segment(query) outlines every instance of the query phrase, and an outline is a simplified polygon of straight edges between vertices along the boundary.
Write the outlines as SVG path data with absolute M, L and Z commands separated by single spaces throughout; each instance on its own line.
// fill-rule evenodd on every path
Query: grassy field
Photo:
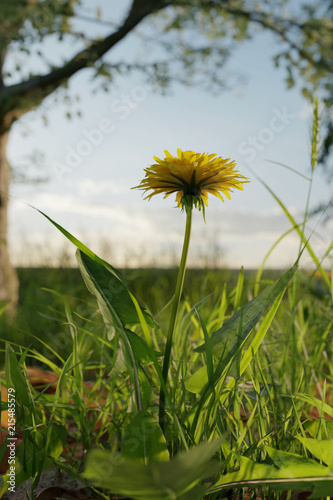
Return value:
M 68 303 L 79 322 L 79 316 L 90 317 L 96 309 L 96 300 L 85 286 L 79 268 L 17 268 L 20 284 L 20 298 L 17 318 L 11 327 L 4 322 L 0 323 L 0 338 L 10 340 L 14 336 L 17 343 L 27 347 L 35 340 L 30 337 L 31 333 L 59 351 L 65 356 L 70 355 L 66 350 L 62 351 L 63 338 L 70 336 L 66 321 L 62 298 L 51 291 L 61 295 Z M 158 315 L 158 321 L 162 328 L 166 330 L 169 314 L 168 309 L 163 310 L 173 296 L 178 269 L 174 268 L 168 269 L 145 268 L 143 269 L 125 269 L 121 271 L 128 284 L 130 289 L 140 303 L 148 307 L 153 316 Z M 239 271 L 227 269 L 188 269 L 184 286 L 183 296 L 191 307 L 199 304 L 203 310 L 212 310 L 219 299 L 224 283 L 231 289 L 237 284 Z M 254 286 L 257 273 L 253 270 L 245 273 L 245 285 Z M 281 272 L 277 271 L 266 271 L 263 278 L 267 282 L 278 277 Z M 317 286 L 319 291 L 320 285 L 318 281 Z
M 21 287 L 17 318 L 10 326 L 2 315 L 0 323 L 1 383 L 0 498 L 18 500 L 43 498 L 161 500 L 292 500 L 308 498 L 326 500 L 333 498 L 333 286 L 331 274 L 323 268 L 324 259 L 329 259 L 333 243 L 318 257 L 306 232 L 313 175 L 317 157 L 318 101 L 314 115 L 311 163 L 312 170 L 303 221 L 297 221 L 270 188 L 266 187 L 292 225 L 265 255 L 259 271 L 206 269 L 187 271 L 182 289 L 190 238 L 193 202 L 203 210 L 205 203 L 194 194 L 182 196 L 186 213 L 186 227 L 179 269 L 144 269 L 117 271 L 59 225 L 46 216 L 77 249 L 78 269 L 18 269 Z M 299 253 L 296 263 L 288 270 L 264 271 L 266 259 L 284 237 L 293 231 L 299 238 Z M 297 266 L 304 250 L 312 261 L 313 271 L 305 272 Z M 191 181 L 197 179 L 193 170 Z
M 161 434 L 157 422 L 159 376 L 144 334 L 145 323 L 131 326 L 131 344 L 136 357 L 141 395 L 141 408 L 136 410 L 133 369 L 118 336 L 114 336 L 100 312 L 104 306 L 86 289 L 79 269 L 18 269 L 21 285 L 20 304 L 16 324 L 9 327 L 2 323 L 1 338 L 9 340 L 11 347 L 2 345 L 2 358 L 6 365 L 5 385 L 11 380 L 20 398 L 16 417 L 23 443 L 17 449 L 19 460 L 25 461 L 26 473 L 15 476 L 25 480 L 31 477 L 29 498 L 34 498 L 33 487 L 54 465 L 68 477 L 83 480 L 79 487 L 89 493 L 88 498 L 117 498 L 106 491 L 121 493 L 130 498 L 168 498 L 142 478 L 132 489 L 124 486 L 124 478 L 138 466 L 137 474 L 142 477 L 142 449 L 149 449 L 146 460 L 163 464 L 183 449 L 184 462 L 177 465 L 183 476 L 188 473 L 185 458 L 199 471 L 206 468 L 202 457 L 214 458 L 212 471 L 219 464 L 217 476 L 211 481 L 212 472 L 199 475 L 199 483 L 191 476 L 185 482 L 192 498 L 235 498 L 248 492 L 248 498 L 291 498 L 292 491 L 316 491 L 316 482 L 289 484 L 291 469 L 296 477 L 308 466 L 312 475 L 328 475 L 325 458 L 322 465 L 315 461 L 318 456 L 303 439 L 331 443 L 333 436 L 332 384 L 333 380 L 332 326 L 333 322 L 332 299 L 326 283 L 319 276 L 299 271 L 285 281 L 283 299 L 274 310 L 275 299 L 268 294 L 261 318 L 249 334 L 240 338 L 236 350 L 232 344 L 223 344 L 233 356 L 223 356 L 221 368 L 214 355 L 214 345 L 207 345 L 207 340 L 224 325 L 234 321 L 237 311 L 245 311 L 240 317 L 242 328 L 246 332 L 249 312 L 244 305 L 252 303 L 262 306 L 259 291 L 273 291 L 284 271 L 266 271 L 260 278 L 255 271 L 247 272 L 227 270 L 187 270 L 183 296 L 176 324 L 168 393 L 167 428 L 165 437 Z M 158 360 L 163 352 L 172 296 L 177 275 L 176 269 L 122 270 L 130 290 L 142 305 L 146 306 L 160 328 L 149 328 L 153 348 Z M 120 453 L 123 458 L 123 468 L 119 468 L 119 481 L 97 481 L 95 463 L 110 463 L 103 453 Z M 204 446 L 210 441 L 211 450 L 203 449 L 200 456 L 190 456 L 193 444 Z M 173 498 L 187 498 L 181 486 Z M 33 366 L 47 371 L 46 380 L 41 379 L 41 372 L 34 371 Z M 19 370 L 28 385 L 26 390 L 20 385 Z M 164 471 L 168 483 L 173 484 L 174 471 L 168 480 L 168 471 Z M 253 489 L 239 489 L 242 481 Z M 205 342 L 202 355 L 195 349 Z M 140 487 L 142 493 L 135 495 L 133 488 Z M 148 429 L 146 442 L 140 434 Z M 223 437 L 216 449 L 212 443 Z M 226 337 L 232 338 L 231 331 L 225 330 Z M 86 450 L 95 449 L 92 453 L 86 458 Z M 265 325 L 266 320 L 273 309 L 271 320 Z M 273 484 L 264 485 L 268 477 Z M 283 488 L 276 486 L 283 479 Z

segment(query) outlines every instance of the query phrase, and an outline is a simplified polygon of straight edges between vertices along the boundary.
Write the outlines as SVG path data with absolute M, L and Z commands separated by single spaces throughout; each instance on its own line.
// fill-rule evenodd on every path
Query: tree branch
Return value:
M 287 35 L 288 29 L 282 24 L 288 23 L 286 24 L 300 29 L 304 29 L 304 25 L 301 25 L 291 19 L 285 20 L 282 18 L 273 18 L 273 22 L 262 16 L 255 17 L 258 13 L 238 9 L 227 6 L 221 7 L 227 12 L 233 15 L 246 18 L 251 22 L 261 25 L 262 27 L 271 31 L 277 35 L 293 49 L 297 51 L 302 58 L 310 62 L 313 67 L 320 69 L 322 68 L 327 69 L 328 63 L 322 60 L 315 60 L 312 54 L 299 46 L 290 39 Z
M 0 53 L 0 89 L 2 89 L 4 85 L 3 78 L 3 67 L 7 51 L 7 49 L 3 49 Z
M 147 1 L 139 0 L 134 0 L 129 13 L 123 24 L 119 28 L 119 29 L 102 40 L 93 42 L 91 46 L 75 55 L 72 59 L 59 68 L 57 68 L 45 75 L 40 75 L 32 77 L 28 80 L 7 87 L 3 87 L 0 93 L 0 105 L 1 115 L 3 116 L 15 110 L 15 119 L 37 105 L 72 76 L 80 70 L 91 66 L 130 32 L 147 16 L 153 12 L 165 8 L 170 2 L 161 0 L 157 1 L 151 0 Z
M 255 11 L 248 10 L 230 5 L 228 0 L 200 0 L 200 7 L 204 7 L 214 9 L 219 9 L 229 14 L 240 18 L 242 17 L 255 24 L 257 24 L 279 36 L 282 40 L 288 44 L 290 48 L 297 51 L 301 58 L 308 61 L 312 66 L 318 69 L 327 69 L 330 65 L 329 61 L 315 59 L 311 53 L 299 46 L 288 37 L 288 28 L 296 28 L 301 31 L 308 32 L 312 29 L 309 25 L 300 23 L 293 19 L 292 18 L 288 19 L 270 14 L 269 19 L 265 12 Z M 193 7 L 193 2 L 190 0 L 174 0 L 171 4 L 183 7 Z

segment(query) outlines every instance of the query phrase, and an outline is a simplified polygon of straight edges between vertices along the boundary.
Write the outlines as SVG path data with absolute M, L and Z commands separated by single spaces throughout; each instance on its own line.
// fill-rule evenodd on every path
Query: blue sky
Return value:
M 13 185 L 11 192 L 14 197 L 10 210 L 10 244 L 17 263 L 30 264 L 53 253 L 60 254 L 64 247 L 64 238 L 43 217 L 25 204 L 30 203 L 43 211 L 117 266 L 129 265 L 168 264 L 177 262 L 182 242 L 184 215 L 176 209 L 173 198 L 154 197 L 150 202 L 142 200 L 141 191 L 131 190 L 144 176 L 144 168 L 153 163 L 153 156 L 162 157 L 164 149 L 176 154 L 177 148 L 208 152 L 236 160 L 240 171 L 251 179 L 242 192 L 237 191 L 223 205 L 218 199 L 210 199 L 205 225 L 199 213 L 194 218 L 190 265 L 218 263 L 238 268 L 243 264 L 247 269 L 259 266 L 269 248 L 290 226 L 285 216 L 265 187 L 254 177 L 252 170 L 271 187 L 300 223 L 302 219 L 310 182 L 290 171 L 267 160 L 272 160 L 289 166 L 306 176 L 310 175 L 310 143 L 311 109 L 298 89 L 286 90 L 283 69 L 274 69 L 272 58 L 279 48 L 271 35 L 259 34 L 255 40 L 241 44 L 225 68 L 226 74 L 242 73 L 247 79 L 246 83 L 215 95 L 193 88 L 173 85 L 169 95 L 163 96 L 149 88 L 138 74 L 119 78 L 108 93 L 91 93 L 91 72 L 85 71 L 71 79 L 70 88 L 72 95 L 80 95 L 80 100 L 71 107 L 70 112 L 82 111 L 82 118 L 65 119 L 66 105 L 54 105 L 52 96 L 43 103 L 41 110 L 28 113 L 13 127 L 8 150 L 9 159 L 14 166 L 35 149 L 45 152 L 44 171 L 50 181 L 40 185 Z M 287 267 L 296 259 L 299 245 L 296 235 L 291 234 L 273 253 L 267 263 L 267 267 Z M 310 207 L 330 197 L 330 188 L 319 171 L 315 171 Z M 312 238 L 312 243 L 318 254 L 323 254 L 332 239 L 333 226 L 331 222 L 325 227 L 318 227 Z M 142 50 L 132 36 L 117 49 L 117 57 L 125 57 L 135 49 L 141 56 Z M 43 107 L 48 119 L 47 127 L 41 118 Z M 305 255 L 303 265 L 310 266 L 310 259 Z M 50 56 L 57 48 L 50 41 Z M 309 230 L 313 228 L 315 221 L 310 221 Z

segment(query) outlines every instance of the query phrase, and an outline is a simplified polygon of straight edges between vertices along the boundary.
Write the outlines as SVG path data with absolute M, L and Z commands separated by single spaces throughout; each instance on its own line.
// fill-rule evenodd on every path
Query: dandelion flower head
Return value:
M 132 189 L 142 189 L 146 192 L 151 191 L 144 199 L 150 200 L 155 194 L 165 193 L 165 198 L 176 192 L 176 201 L 179 207 L 183 208 L 194 205 L 200 209 L 208 205 L 208 195 L 211 194 L 224 201 L 223 195 L 230 199 L 230 192 L 234 189 L 243 190 L 243 184 L 249 182 L 247 178 L 241 175 L 238 170 L 235 170 L 236 162 L 216 156 L 216 154 L 196 153 L 193 151 L 184 151 L 177 149 L 177 156 L 172 156 L 167 150 L 163 160 L 157 157 L 153 157 L 156 163 L 145 169 L 146 175 L 139 185 Z

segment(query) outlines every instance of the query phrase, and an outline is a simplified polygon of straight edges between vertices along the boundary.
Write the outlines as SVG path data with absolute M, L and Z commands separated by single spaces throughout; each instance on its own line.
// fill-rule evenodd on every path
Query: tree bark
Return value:
M 18 301 L 19 291 L 19 281 L 15 270 L 11 263 L 7 244 L 8 214 L 8 202 L 9 180 L 9 169 L 6 154 L 6 147 L 8 139 L 8 132 L 2 132 L 0 135 L 0 300 L 1 304 L 7 303 L 6 312 L 6 317 L 11 318 L 15 315 Z
M 33 76 L 28 79 L 17 84 L 6 86 L 2 80 L 2 68 L 6 53 L 6 47 L 1 45 L 0 62 L 0 201 L 0 303 L 8 303 L 6 310 L 9 317 L 15 315 L 18 302 L 19 281 L 15 270 L 11 264 L 7 245 L 9 174 L 9 169 L 6 157 L 6 148 L 9 132 L 12 124 L 24 114 L 40 104 L 45 98 L 63 84 L 73 75 L 83 69 L 91 66 L 136 27 L 142 20 L 153 12 L 164 8 L 169 4 L 169 0 L 133 0 L 129 13 L 123 24 L 117 30 L 102 40 L 97 40 L 89 47 L 81 51 L 68 62 L 45 75 Z M 34 0 L 27 0 L 34 3 Z

